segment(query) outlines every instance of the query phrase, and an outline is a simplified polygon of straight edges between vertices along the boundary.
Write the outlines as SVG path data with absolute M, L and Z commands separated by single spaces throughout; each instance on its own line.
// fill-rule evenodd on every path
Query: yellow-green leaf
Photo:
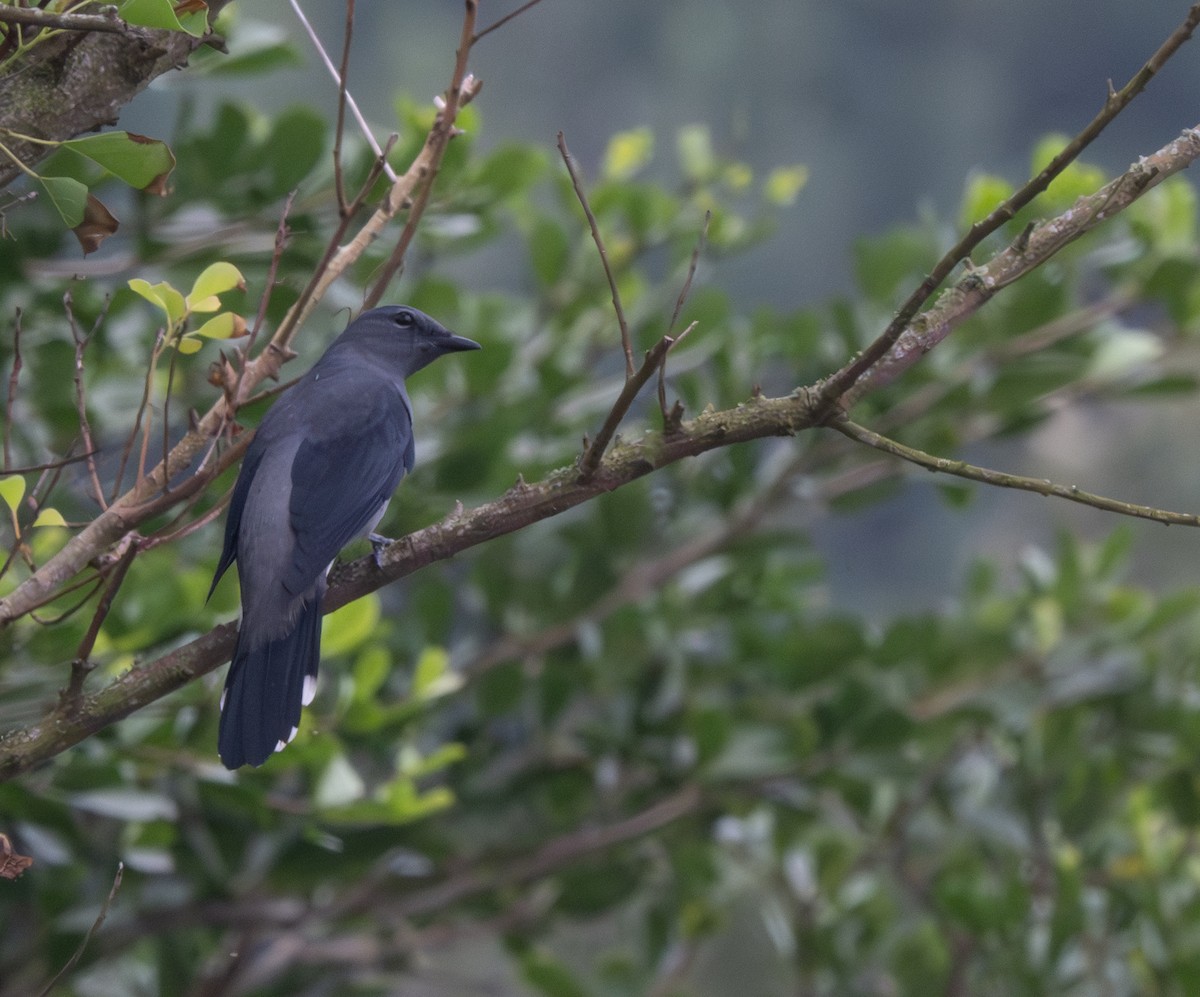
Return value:
M 321 656 L 331 656 L 348 653 L 366 641 L 377 625 L 381 615 L 381 610 L 378 596 L 372 593 L 342 607 L 327 616 L 324 623 L 321 641 Z
M 67 523 L 62 515 L 57 509 L 51 508 L 45 508 L 40 511 L 32 525 L 34 527 L 42 527 L 49 526 L 66 527 Z
M 676 138 L 677 152 L 681 167 L 688 178 L 695 181 L 705 181 L 712 176 L 716 168 L 716 158 L 713 150 L 710 131 L 706 125 L 691 125 L 680 128 Z
M 0 498 L 15 512 L 25 493 L 25 483 L 23 477 L 15 474 L 0 478 Z
M 648 127 L 617 133 L 610 141 L 606 153 L 604 167 L 604 177 L 619 180 L 628 179 L 649 162 L 652 157 L 654 141 L 653 134 Z
M 211 264 L 197 277 L 187 298 L 187 303 L 192 311 L 208 312 L 217 310 L 221 305 L 214 297 L 234 289 L 245 289 L 245 283 L 242 274 L 233 264 L 222 261 Z
M 230 312 L 225 312 L 210 319 L 194 331 L 194 335 L 214 339 L 225 339 L 239 337 L 246 334 L 246 323 L 240 316 Z
M 766 199 L 775 205 L 784 206 L 793 204 L 800 191 L 808 181 L 808 169 L 801 164 L 789 167 L 780 167 L 771 171 L 765 183 L 764 192 Z
M 462 676 L 450 670 L 449 656 L 445 649 L 440 647 L 427 647 L 421 653 L 414 669 L 411 688 L 411 698 L 418 701 L 423 701 L 446 695 L 459 689 L 463 683 Z
M 136 278 L 128 281 L 128 286 L 132 290 L 164 311 L 171 325 L 178 324 L 184 317 L 186 313 L 186 305 L 182 294 L 167 282 L 163 282 L 153 285 L 142 279 Z
M 203 342 L 193 334 L 190 333 L 183 336 L 174 344 L 181 355 L 191 355 L 196 353 L 203 347 Z

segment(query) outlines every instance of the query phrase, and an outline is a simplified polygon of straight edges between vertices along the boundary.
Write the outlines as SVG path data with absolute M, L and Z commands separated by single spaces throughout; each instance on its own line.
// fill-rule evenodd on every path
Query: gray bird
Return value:
M 477 342 L 455 335 L 418 309 L 390 305 L 363 313 L 333 342 L 317 363 L 269 409 L 247 451 L 229 505 L 223 551 L 208 595 L 234 560 L 238 562 L 242 612 L 240 628 L 222 698 L 218 750 L 225 767 L 258 766 L 295 736 L 303 708 L 315 694 L 321 627 L 321 605 L 332 560 L 353 538 L 372 534 L 401 478 L 414 467 L 412 409 L 403 380 L 447 352 L 479 349 Z

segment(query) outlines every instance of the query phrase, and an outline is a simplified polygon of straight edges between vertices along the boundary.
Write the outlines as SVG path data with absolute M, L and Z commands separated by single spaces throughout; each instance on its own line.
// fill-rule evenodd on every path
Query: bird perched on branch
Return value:
M 222 697 L 218 750 L 225 767 L 258 766 L 295 736 L 303 709 L 315 694 L 321 627 L 321 608 L 329 566 L 344 545 L 365 534 L 376 544 L 385 541 L 372 533 L 402 477 L 414 467 L 412 411 L 404 380 L 445 353 L 478 349 L 478 343 L 452 333 L 424 313 L 405 306 L 387 306 L 364 312 L 345 329 L 308 373 L 278 399 L 264 417 L 246 453 L 229 505 L 223 549 L 209 595 L 231 563 L 237 560 L 242 610 L 240 629 Z

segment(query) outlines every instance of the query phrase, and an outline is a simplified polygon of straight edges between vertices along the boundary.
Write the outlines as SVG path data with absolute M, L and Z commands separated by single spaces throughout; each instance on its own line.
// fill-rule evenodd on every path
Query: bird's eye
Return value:
M 397 313 L 393 319 L 394 323 L 401 327 L 411 327 L 414 323 L 414 315 L 409 311 L 405 310 Z

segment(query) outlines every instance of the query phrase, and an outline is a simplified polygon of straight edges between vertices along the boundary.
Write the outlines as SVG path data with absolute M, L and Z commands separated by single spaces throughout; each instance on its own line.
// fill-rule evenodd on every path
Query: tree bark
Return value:
M 26 166 L 31 166 L 54 150 L 52 146 L 22 141 L 14 136 L 21 134 L 48 141 L 63 141 L 116 123 L 121 109 L 157 77 L 170 70 L 185 66 L 191 53 L 205 41 L 182 32 L 127 27 L 119 33 L 63 31 L 30 45 L 25 53 L 9 58 L 0 68 L 0 141 Z M 0 160 L 0 189 L 21 175 L 21 168 L 5 155 Z M 229 0 L 209 0 L 210 16 L 214 16 Z

